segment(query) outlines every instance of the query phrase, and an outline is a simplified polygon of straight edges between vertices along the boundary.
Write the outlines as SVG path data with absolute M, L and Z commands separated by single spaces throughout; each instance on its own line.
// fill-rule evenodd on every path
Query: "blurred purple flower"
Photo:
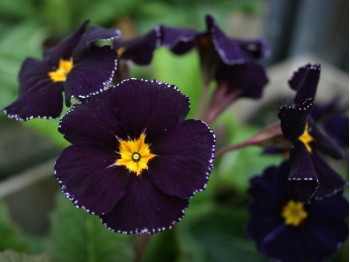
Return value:
M 19 74 L 19 78 L 20 86 L 18 99 L 2 111 L 9 117 L 23 121 L 35 118 L 55 118 L 59 116 L 63 107 L 63 98 L 62 94 L 63 90 L 65 94 L 65 102 L 69 107 L 71 97 L 75 97 L 84 98 L 90 95 L 95 94 L 103 90 L 112 79 L 115 70 L 117 59 L 117 55 L 109 46 L 99 47 L 94 44 L 102 40 L 109 40 L 119 37 L 120 33 L 118 30 L 100 28 L 95 26 L 87 29 L 88 21 L 86 21 L 75 31 L 62 40 L 59 44 L 44 51 L 44 58 L 41 60 L 33 58 L 27 58 L 22 65 Z
M 252 239 L 254 240 L 259 251 L 265 255 L 275 260 L 282 261 L 322 261 L 338 250 L 341 244 L 347 240 L 348 236 L 348 225 L 346 222 L 348 215 L 348 202 L 344 199 L 340 193 L 319 201 L 313 200 L 307 204 L 300 202 L 294 190 L 295 189 L 287 180 L 288 175 L 291 171 L 291 163 L 288 160 L 279 167 L 270 167 L 265 170 L 262 176 L 252 178 L 249 190 L 251 201 L 249 208 L 250 218 L 247 226 L 247 230 Z
M 214 77 L 218 84 L 211 100 L 206 118 L 206 122 L 211 122 L 236 99 L 239 97 L 258 98 L 262 96 L 263 89 L 268 81 L 264 67 L 256 61 L 260 58 L 268 56 L 270 52 L 268 45 L 262 40 L 245 40 L 235 39 L 227 37 L 217 25 L 213 17 L 208 15 L 206 18 L 207 27 L 205 32 L 198 32 L 188 29 L 179 29 L 163 26 L 161 26 L 161 35 L 162 39 L 161 44 L 168 47 L 176 54 L 183 54 L 194 48 L 197 48 L 201 62 L 201 67 L 204 83 L 204 88 L 208 88 L 210 82 Z
M 289 176 L 289 180 L 293 181 L 298 190 L 297 194 L 300 200 L 304 201 L 308 201 L 314 194 L 316 198 L 321 199 L 342 190 L 347 183 L 324 161 L 319 152 L 327 154 L 335 158 L 343 158 L 343 152 L 335 143 L 322 133 L 309 115 L 312 109 L 315 96 L 320 75 L 320 65 L 312 65 L 308 64 L 297 70 L 289 81 L 290 88 L 296 90 L 296 94 L 293 105 L 285 105 L 280 108 L 278 115 L 281 121 L 281 128 L 285 137 L 291 141 L 293 145 L 290 151 L 291 171 Z
M 129 79 L 73 107 L 69 113 L 62 118 L 59 130 L 72 145 L 63 151 L 55 165 L 55 175 L 61 185 L 62 190 L 75 205 L 101 217 L 104 224 L 111 230 L 127 234 L 150 234 L 168 229 L 181 219 L 190 199 L 196 192 L 204 189 L 212 168 L 215 148 L 215 136 L 206 124 L 197 120 L 184 120 L 189 111 L 189 99 L 174 86 L 153 81 Z

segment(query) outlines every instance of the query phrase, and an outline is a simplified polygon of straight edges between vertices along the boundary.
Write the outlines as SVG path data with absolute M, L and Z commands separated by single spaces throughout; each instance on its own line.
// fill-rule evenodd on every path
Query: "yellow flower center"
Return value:
M 283 208 L 281 214 L 285 221 L 285 224 L 292 226 L 298 226 L 306 219 L 308 215 L 304 208 L 304 203 L 291 200 L 287 202 L 287 203 Z
M 147 143 L 145 143 L 145 134 L 141 134 L 138 139 L 130 140 L 120 140 L 119 151 L 121 158 L 117 159 L 116 165 L 120 166 L 124 166 L 128 169 L 133 172 L 137 175 L 140 175 L 143 170 L 148 168 L 148 161 L 157 155 L 152 154 Z
M 123 55 L 122 54 L 125 52 L 125 48 L 123 47 L 121 47 L 116 50 L 118 51 L 116 51 L 119 57 Z
M 298 139 L 304 144 L 308 152 L 310 153 L 312 152 L 312 148 L 311 148 L 310 144 L 313 140 L 313 139 L 308 130 L 309 130 L 309 124 L 307 123 L 305 127 L 304 133 L 300 136 L 299 137 Z
M 64 82 L 66 79 L 68 74 L 71 70 L 73 67 L 73 60 L 71 59 L 67 60 L 61 59 L 59 61 L 59 65 L 57 70 L 49 72 L 48 74 L 52 81 L 55 82 Z

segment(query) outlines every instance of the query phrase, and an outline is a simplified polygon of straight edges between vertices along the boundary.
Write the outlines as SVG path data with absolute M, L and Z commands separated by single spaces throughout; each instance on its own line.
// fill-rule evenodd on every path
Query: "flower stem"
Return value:
M 136 242 L 135 249 L 135 257 L 134 261 L 136 262 L 140 262 L 143 255 L 145 251 L 150 239 L 150 235 L 148 234 L 144 234 L 139 236 Z
M 209 87 L 210 81 L 204 81 L 204 83 L 202 89 L 201 95 L 198 107 L 194 118 L 197 119 L 201 119 L 203 116 L 204 111 L 206 102 L 207 101 L 207 97 L 209 92 Z
M 228 152 L 234 151 L 247 146 L 253 146 L 251 145 L 260 146 L 274 146 L 283 148 L 287 148 L 290 147 L 290 142 L 289 142 L 283 138 L 282 130 L 281 130 L 279 121 L 276 122 L 260 130 L 259 132 L 249 139 L 243 142 L 220 149 L 216 154 L 216 157 L 222 156 Z

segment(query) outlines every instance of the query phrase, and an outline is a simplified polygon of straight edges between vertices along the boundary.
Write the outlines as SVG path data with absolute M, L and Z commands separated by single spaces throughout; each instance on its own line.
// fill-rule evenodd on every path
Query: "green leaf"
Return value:
M 99 217 L 91 215 L 81 209 L 76 208 L 63 194 L 59 194 L 57 198 L 57 204 L 54 212 L 51 217 L 51 228 L 48 240 L 48 248 L 50 253 L 56 262 L 61 262 L 72 261 L 76 262 L 113 261 L 133 261 L 133 247 L 134 237 L 112 232 L 108 230 L 100 221 Z
M 247 216 L 244 210 L 221 208 L 216 207 L 203 212 L 191 217 L 179 225 L 178 236 L 183 252 L 181 261 L 206 261 L 210 262 L 233 261 L 245 261 L 247 262 L 266 261 L 263 257 L 259 255 L 251 241 L 247 239 L 244 229 Z
M 18 251 L 25 251 L 27 247 L 25 240 L 23 236 L 17 227 L 12 223 L 5 205 L 3 202 L 0 202 L 0 250 L 12 249 Z M 0 261 L 4 261 L 2 260 L 0 259 Z
M 47 255 L 46 254 L 36 255 L 32 255 L 14 252 L 9 250 L 10 251 L 1 252 L 0 255 L 0 261 L 3 262 L 48 262 L 50 261 Z

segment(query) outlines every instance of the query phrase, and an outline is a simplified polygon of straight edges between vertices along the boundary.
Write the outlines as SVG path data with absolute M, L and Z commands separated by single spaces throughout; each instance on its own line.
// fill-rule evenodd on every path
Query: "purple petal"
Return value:
M 275 209 L 273 214 L 261 214 L 251 213 L 251 217 L 247 224 L 247 228 L 246 229 L 248 234 L 256 244 L 258 248 L 259 249 L 264 238 L 271 232 L 279 225 L 280 225 L 284 222 L 283 221 L 282 217 L 278 214 L 277 215 L 276 209 Z
M 81 38 L 85 32 L 89 22 L 87 19 L 80 27 L 65 38 L 56 46 L 45 50 L 44 55 L 45 59 L 49 61 L 52 66 L 56 66 L 59 64 L 59 60 L 62 59 L 69 60 L 73 55 L 74 50 L 78 44 L 80 42 Z
M 116 140 L 116 136 L 124 140 L 129 138 L 134 139 L 139 137 L 142 132 L 146 131 L 147 134 L 146 139 L 152 140 L 151 137 L 157 137 L 157 133 L 176 125 L 185 118 L 189 110 L 189 100 L 173 86 L 161 82 L 142 80 L 130 79 L 122 82 L 116 87 L 107 90 L 99 94 L 88 99 L 88 101 L 77 106 L 68 114 L 62 119 L 59 131 L 64 134 L 66 139 L 73 143 L 80 142 L 95 141 L 110 146 L 117 145 Z
M 285 201 L 285 199 L 289 199 L 292 198 L 294 192 L 290 189 L 290 185 L 287 179 L 289 174 L 290 166 L 290 161 L 286 161 L 281 164 L 282 165 L 278 168 L 272 166 L 265 169 L 262 176 L 257 176 L 251 179 L 251 185 L 249 189 L 249 193 L 251 196 L 252 200 L 249 206 L 250 213 L 259 214 L 271 214 L 276 213 L 276 209 L 278 211 Z
M 307 120 L 312 108 L 312 100 L 306 100 L 300 105 L 284 105 L 279 109 L 278 116 L 281 121 L 281 128 L 284 136 L 291 140 L 292 142 L 296 142 L 299 137 L 304 133 Z
M 246 97 L 256 99 L 260 98 L 262 96 L 263 90 L 268 81 L 267 75 L 264 67 L 258 63 L 254 62 L 251 62 L 240 65 L 229 66 L 223 65 L 219 71 L 216 77 L 219 83 L 219 87 L 221 82 L 227 82 L 229 92 L 232 92 L 236 90 L 240 90 L 240 97 Z
M 336 143 L 340 146 L 347 147 L 349 146 L 349 117 L 344 115 L 337 114 L 329 118 L 324 124 L 325 129 L 332 139 L 334 139 Z
M 215 149 L 215 137 L 212 131 L 203 122 L 195 120 L 188 120 L 181 123 L 177 126 L 164 133 L 164 134 L 157 142 L 152 141 L 151 151 L 157 155 L 149 164 L 149 168 L 150 178 L 157 187 L 165 193 L 182 198 L 190 198 L 195 192 L 203 190 L 205 187 L 212 168 Z
M 266 43 L 260 40 L 237 40 L 227 37 L 217 25 L 213 17 L 209 16 L 206 16 L 207 28 L 207 32 L 211 35 L 212 41 L 214 45 L 216 50 L 220 56 L 223 62 L 227 65 L 231 65 L 242 64 L 260 57 L 269 53 Z
M 59 117 L 63 107 L 62 83 L 53 83 L 51 80 L 47 79 L 46 80 L 42 80 L 28 89 L 28 90 L 20 94 L 18 99 L 13 103 L 4 109 L 3 111 L 5 115 L 10 118 L 15 118 L 16 120 L 25 121 L 34 118 L 54 118 Z
M 330 224 L 329 222 L 326 224 L 310 223 L 305 229 L 303 233 L 303 238 L 308 252 L 308 256 L 314 261 L 324 261 L 328 257 L 334 253 L 340 248 L 340 244 L 345 242 L 348 237 L 348 226 L 344 219 L 339 223 Z
M 311 128 L 310 134 L 314 140 L 313 143 L 312 147 L 317 150 L 321 152 L 331 156 L 337 159 L 340 159 L 344 157 L 344 153 L 338 145 L 330 139 L 324 134 L 321 131 L 313 121 L 309 121 Z M 342 126 L 337 126 L 338 130 Z
M 313 101 L 315 97 L 321 69 L 319 64 L 311 65 L 312 64 L 307 64 L 296 71 L 288 82 L 292 89 L 298 91 L 294 99 L 294 104 L 301 105 L 305 100 L 310 99 Z
M 124 196 L 127 186 L 129 178 L 128 172 L 123 168 L 115 166 L 115 162 L 119 155 L 113 150 L 99 144 L 85 143 L 72 145 L 64 150 L 61 154 L 55 165 L 55 176 L 61 185 L 62 192 L 66 194 L 69 199 L 73 201 L 76 206 L 84 209 L 91 213 L 102 214 L 110 212 L 118 201 Z
M 84 52 L 84 50 L 88 48 L 91 44 L 96 42 L 99 41 L 108 40 L 112 40 L 117 38 L 120 37 L 121 33 L 119 30 L 115 29 L 106 29 L 98 26 L 94 26 L 86 30 L 86 31 L 82 36 L 74 52 L 75 53 L 75 57 L 80 57 Z
M 344 223 L 348 216 L 349 210 L 349 204 L 347 200 L 342 196 L 342 191 L 336 194 L 323 199 L 320 201 L 311 201 L 310 205 L 308 206 L 310 221 L 314 221 L 320 224 L 325 224 L 323 225 L 332 224 L 339 224 Z
M 116 90 L 112 88 L 101 93 L 86 100 L 80 104 L 76 104 L 62 119 L 60 123 L 59 130 L 69 142 L 74 143 L 92 142 L 101 144 L 117 150 L 118 144 L 118 140 L 115 134 L 120 134 L 122 131 L 119 126 L 114 113 L 116 105 L 112 98 L 115 91 Z
M 316 191 L 318 187 L 319 183 L 318 178 L 317 171 L 316 171 L 310 154 L 302 143 L 296 143 L 290 153 L 291 168 L 289 178 L 295 187 L 296 193 L 297 198 L 302 201 L 305 202 L 309 201 Z
M 188 200 L 175 197 L 165 194 L 156 187 L 151 181 L 148 174 L 146 173 L 139 176 L 131 175 L 128 188 L 125 196 L 121 199 L 110 213 L 102 216 L 103 223 L 111 230 L 126 234 L 150 234 L 169 229 L 183 217 L 184 210 L 188 205 Z
M 263 240 L 261 244 L 260 249 L 264 254 L 272 258 L 277 259 L 283 261 L 288 261 L 292 262 L 297 261 L 303 261 L 306 256 L 306 249 L 304 244 L 301 240 L 301 230 L 296 230 L 285 225 L 281 224 L 272 231 Z
M 25 93 L 32 88 L 36 86 L 40 83 L 43 82 L 47 82 L 49 79 L 48 73 L 52 70 L 52 67 L 44 60 L 40 60 L 33 58 L 29 58 L 25 59 L 21 66 L 19 73 L 19 85 L 20 83 L 19 91 L 19 95 L 21 95 Z
M 64 87 L 66 96 L 66 101 L 69 105 L 69 103 L 71 96 L 84 98 L 90 95 L 99 93 L 105 88 L 107 84 L 111 82 L 116 68 L 117 58 L 117 54 L 109 47 L 103 47 L 101 48 L 97 48 L 90 53 L 89 55 L 84 57 L 74 65 L 72 69 L 69 73 Z
M 175 28 L 161 25 L 160 27 L 161 37 L 161 45 L 165 46 L 172 50 L 173 53 L 180 55 L 185 53 L 189 51 L 193 48 L 194 48 L 196 38 L 198 34 L 198 32 L 194 30 L 190 29 L 179 28 Z
M 314 152 L 312 156 L 313 163 L 315 167 L 317 174 L 319 182 L 319 187 L 315 195 L 316 199 L 322 199 L 329 196 L 334 194 L 344 189 L 344 188 L 347 184 L 347 182 L 328 165 L 321 157 L 317 152 Z
M 146 139 L 149 141 L 154 141 L 158 134 L 176 125 L 185 118 L 189 110 L 189 99 L 184 95 L 174 86 L 168 84 L 155 81 L 142 80 L 138 79 L 130 79 L 122 82 L 116 87 L 113 97 L 116 118 L 119 124 L 125 132 L 120 135 L 123 140 L 128 138 L 137 139 L 143 131 L 147 134 Z
M 130 60 L 137 64 L 142 65 L 146 65 L 150 64 L 151 60 L 152 60 L 155 49 L 159 46 L 160 36 L 159 28 L 156 27 L 144 36 L 141 36 L 131 40 L 115 40 L 113 44 L 114 49 L 118 50 L 119 48 L 123 48 L 124 50 L 122 53 L 121 58 Z

